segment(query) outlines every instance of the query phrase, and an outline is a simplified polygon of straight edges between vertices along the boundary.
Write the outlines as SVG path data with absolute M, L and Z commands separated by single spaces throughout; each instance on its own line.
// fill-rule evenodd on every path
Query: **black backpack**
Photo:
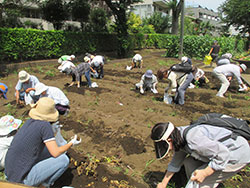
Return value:
M 193 71 L 192 64 L 188 62 L 184 62 L 186 63 L 181 63 L 172 65 L 170 68 L 171 72 L 172 71 L 178 72 L 189 73 Z
M 183 134 L 185 140 L 187 132 L 194 127 L 201 124 L 206 124 L 219 127 L 222 127 L 232 131 L 234 133 L 233 134 L 220 139 L 221 142 L 226 140 L 230 138 L 236 138 L 236 136 L 243 136 L 246 140 L 250 140 L 250 132 L 249 121 L 236 118 L 222 114 L 216 113 L 209 113 L 202 116 L 195 121 L 191 123 L 191 125 L 185 129 Z

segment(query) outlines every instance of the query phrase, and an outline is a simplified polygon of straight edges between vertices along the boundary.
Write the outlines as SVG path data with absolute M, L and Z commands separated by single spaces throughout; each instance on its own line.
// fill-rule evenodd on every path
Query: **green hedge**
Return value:
M 117 40 L 115 34 L 91 33 L 56 31 L 47 31 L 32 29 L 20 29 L 0 28 L 0 62 L 7 62 L 42 59 L 56 58 L 64 54 L 82 54 L 86 52 L 96 52 L 117 51 Z M 244 42 L 241 38 L 237 40 L 235 37 L 220 37 L 216 38 L 209 36 L 184 36 L 184 55 L 193 58 L 193 57 L 202 59 L 209 51 L 214 40 L 217 40 L 221 48 L 220 54 L 228 52 L 234 54 L 237 52 L 242 52 L 244 48 Z M 178 57 L 179 47 L 179 36 L 164 34 L 150 34 L 146 35 L 140 34 L 130 36 L 127 40 L 127 43 L 132 50 L 136 49 L 153 48 L 166 49 L 166 57 Z

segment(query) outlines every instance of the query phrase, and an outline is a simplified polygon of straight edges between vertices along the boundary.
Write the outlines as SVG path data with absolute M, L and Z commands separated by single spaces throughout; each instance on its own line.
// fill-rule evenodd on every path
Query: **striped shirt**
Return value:
M 75 68 L 72 68 L 72 74 L 74 74 L 76 78 L 76 81 L 80 81 L 81 76 L 86 72 L 88 72 L 90 70 L 90 66 L 89 63 L 86 63 L 84 62 L 80 64 Z

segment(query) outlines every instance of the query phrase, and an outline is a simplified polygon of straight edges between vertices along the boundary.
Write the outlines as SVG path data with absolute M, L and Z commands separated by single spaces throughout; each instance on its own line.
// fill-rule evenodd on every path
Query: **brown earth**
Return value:
M 226 94 L 226 98 L 222 98 L 214 97 L 219 87 L 219 82 L 208 73 L 207 74 L 210 81 L 204 88 L 187 89 L 185 106 L 172 105 L 168 105 L 162 102 L 164 89 L 168 83 L 165 81 L 159 82 L 158 87 L 159 94 L 153 94 L 148 92 L 142 96 L 135 88 L 135 83 L 139 82 L 142 75 L 147 69 L 152 69 L 155 74 L 159 68 L 168 67 L 172 64 L 179 61 L 176 59 L 163 57 L 164 51 L 160 50 L 144 50 L 140 51 L 144 60 L 144 67 L 141 69 L 134 69 L 130 71 L 125 70 L 125 66 L 130 64 L 131 58 L 127 59 L 115 59 L 107 55 L 108 60 L 104 68 L 104 79 L 92 79 L 93 82 L 97 82 L 99 88 L 87 88 L 84 77 L 81 88 L 67 86 L 71 81 L 71 77 L 60 73 L 57 69 L 58 64 L 56 61 L 47 63 L 45 62 L 35 66 L 27 66 L 23 68 L 29 73 L 37 76 L 40 81 L 50 86 L 55 86 L 63 90 L 69 99 L 71 108 L 69 115 L 60 117 L 60 123 L 63 125 L 62 132 L 64 136 L 68 141 L 74 134 L 78 134 L 82 139 L 82 143 L 71 149 L 68 153 L 71 159 L 70 167 L 60 179 L 55 183 L 54 187 L 71 186 L 77 188 L 81 187 L 112 188 L 121 187 L 125 188 L 134 187 L 138 188 L 149 187 L 154 187 L 163 176 L 170 157 L 163 160 L 155 160 L 155 156 L 153 144 L 150 138 L 151 129 L 156 123 L 170 121 L 178 126 L 186 125 L 192 120 L 196 119 L 205 113 L 212 112 L 224 113 L 230 115 L 246 119 L 250 119 L 250 93 L 237 93 L 238 85 L 234 80 Z M 14 88 L 17 82 L 17 73 L 22 69 L 18 69 L 0 78 L 0 82 L 5 82 L 9 87 L 8 100 L 0 100 L 1 110 L 1 116 L 10 113 L 16 117 L 25 120 L 28 116 L 29 107 L 20 107 L 15 105 Z M 223 184 L 231 187 L 249 187 L 249 175 L 250 169 L 248 167 L 237 176 L 230 180 Z M 184 175 L 181 173 L 176 175 L 173 182 L 176 187 L 181 187 L 186 180 Z M 199 66 L 201 62 L 193 60 L 193 63 Z

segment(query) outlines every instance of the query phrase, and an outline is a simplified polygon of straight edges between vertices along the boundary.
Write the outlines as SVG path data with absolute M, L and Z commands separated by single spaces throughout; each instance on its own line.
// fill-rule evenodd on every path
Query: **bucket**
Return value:
M 212 61 L 212 57 L 210 55 L 206 55 L 208 56 L 205 56 L 203 63 L 206 65 L 210 65 L 211 61 Z

